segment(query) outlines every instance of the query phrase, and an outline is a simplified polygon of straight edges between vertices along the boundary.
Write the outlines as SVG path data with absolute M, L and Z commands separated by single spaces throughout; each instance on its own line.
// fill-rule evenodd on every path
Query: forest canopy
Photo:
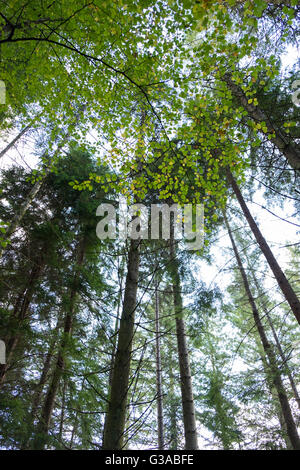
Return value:
M 299 4 L 297 0 L 214 0 L 50 0 L 0 1 L 0 258 L 0 448 L 4 450 L 300 450 L 300 281 L 299 277 L 300 143 Z

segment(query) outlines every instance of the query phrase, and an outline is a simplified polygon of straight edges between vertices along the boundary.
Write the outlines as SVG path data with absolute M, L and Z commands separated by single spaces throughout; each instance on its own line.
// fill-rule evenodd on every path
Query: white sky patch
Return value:
M 288 45 L 285 52 L 281 55 L 281 59 L 282 69 L 286 72 L 287 72 L 293 68 L 293 66 L 299 62 L 300 56 L 300 48 L 293 45 Z

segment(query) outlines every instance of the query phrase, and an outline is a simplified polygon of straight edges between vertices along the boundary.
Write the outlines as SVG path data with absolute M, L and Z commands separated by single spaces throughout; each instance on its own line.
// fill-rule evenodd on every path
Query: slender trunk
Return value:
M 71 449 L 73 448 L 74 440 L 77 431 L 78 425 L 78 410 L 76 410 L 75 415 L 74 425 L 73 426 L 71 436 L 69 447 Z M 82 381 L 81 385 L 81 389 L 80 391 L 82 392 L 84 386 L 85 378 L 83 378 Z
M 134 405 L 131 409 L 128 405 L 127 409 L 125 429 L 122 450 L 128 450 L 130 441 L 137 433 L 137 429 L 139 429 L 141 425 L 134 429 L 134 425 L 138 423 L 139 419 L 136 415 L 138 411 Z M 145 354 L 147 347 L 147 341 L 145 338 L 141 351 L 139 359 L 137 360 L 137 364 L 131 378 L 130 383 L 129 390 L 131 387 L 130 397 L 126 400 L 130 403 L 134 403 L 135 398 L 137 391 L 137 387 L 139 382 L 140 372 L 142 368 Z
M 39 407 L 43 390 L 47 380 L 51 365 L 51 360 L 53 356 L 53 352 L 57 341 L 58 325 L 55 329 L 54 335 L 50 344 L 48 352 L 46 356 L 42 372 L 34 394 L 32 406 L 31 415 L 33 419 L 36 417 L 37 411 Z
M 270 375 L 270 368 L 268 362 L 264 353 L 259 351 L 259 355 L 260 355 L 263 366 L 264 372 L 266 377 L 266 381 L 270 394 L 272 398 L 272 404 L 273 404 L 280 424 L 281 432 L 283 438 L 285 442 L 287 450 L 293 450 L 290 440 L 287 433 L 287 429 L 284 417 L 282 411 L 277 392 L 275 388 L 274 389 L 274 384 L 271 376 Z M 261 341 L 257 338 L 255 338 L 258 350 L 260 350 Z
M 259 314 L 254 298 L 251 292 L 248 280 L 231 231 L 225 214 L 224 213 L 225 222 L 239 269 L 242 277 L 244 286 L 252 312 L 253 316 L 261 341 L 265 353 L 268 360 L 274 386 L 277 392 L 282 412 L 284 418 L 288 436 L 294 449 L 296 450 L 300 450 L 300 440 L 296 426 L 294 421 L 289 403 L 282 381 L 279 368 L 276 362 L 276 358 L 274 354 L 271 346 L 268 340 L 262 323 Z
M 21 130 L 15 138 L 0 152 L 0 159 L 5 155 L 7 151 L 9 151 L 24 134 L 31 128 L 33 124 L 38 118 L 41 114 L 38 115 L 38 116 L 31 120 L 29 124 Z
M 300 170 L 300 149 L 291 143 L 291 137 L 282 129 L 276 129 L 268 117 L 260 107 L 248 103 L 248 98 L 242 89 L 233 81 L 230 73 L 226 73 L 223 78 L 229 89 L 236 98 L 241 106 L 245 109 L 250 117 L 257 123 L 265 122 L 268 132 L 276 135 L 270 139 L 271 141 L 286 158 L 290 166 L 296 170 Z
M 35 183 L 26 197 L 25 201 L 21 205 L 19 211 L 15 215 L 13 219 L 9 225 L 5 233 L 6 239 L 9 240 L 11 236 L 16 230 L 19 226 L 24 216 L 31 204 L 34 199 L 40 190 L 46 177 L 48 173 L 46 170 L 46 173 L 42 176 L 40 180 Z M 4 248 L 0 248 L 0 258 L 2 257 L 3 249 Z
M 61 412 L 60 418 L 59 433 L 59 440 L 62 441 L 63 429 L 64 425 L 65 411 L 65 399 L 66 395 L 67 383 L 66 378 L 64 378 L 63 385 L 62 399 Z
M 293 447 L 290 440 L 288 435 L 286 426 L 284 418 L 280 405 L 279 405 L 277 413 L 278 414 L 278 418 L 282 432 L 282 436 L 284 440 L 286 447 L 287 450 L 293 450 Z
M 295 383 L 285 355 L 280 343 L 275 329 L 271 318 L 268 312 L 266 311 L 265 310 L 266 317 L 272 331 L 273 336 L 282 361 L 282 363 L 286 372 L 297 404 L 300 411 L 300 397 Z
M 177 382 L 174 376 L 174 369 L 173 371 L 174 360 L 173 355 L 174 357 L 173 336 L 169 336 L 167 339 L 168 363 L 167 362 L 168 372 L 168 395 L 169 407 L 170 433 L 170 437 L 169 446 L 170 450 L 177 450 L 178 448 L 179 436 L 178 429 L 177 408 L 178 410 L 177 398 L 175 394 L 175 383 Z
M 170 407 L 170 450 L 177 450 L 178 448 L 178 433 L 177 410 L 175 393 L 174 386 L 174 377 L 172 367 L 172 361 L 171 359 L 169 366 L 170 366 L 169 371 L 170 382 L 169 385 L 169 391 L 172 398 L 171 404 Z
M 15 215 L 13 219 L 10 223 L 5 233 L 8 242 L 12 234 L 16 231 L 20 224 L 24 216 L 31 204 L 34 199 L 40 190 L 46 178 L 51 170 L 51 161 L 53 162 L 70 138 L 70 134 L 66 133 L 62 139 L 62 141 L 58 144 L 57 148 L 51 158 L 48 166 L 45 170 L 43 175 L 41 175 L 39 180 L 35 183 L 29 192 L 19 210 Z M 76 115 L 76 119 L 75 124 L 78 124 L 81 114 L 85 109 L 84 104 L 80 109 Z M 3 252 L 3 247 L 0 247 L 0 260 Z
M 73 448 L 74 438 L 77 430 L 78 424 L 78 412 L 76 412 L 74 425 L 73 426 L 71 436 L 70 442 L 69 446 L 71 450 Z
M 162 390 L 162 369 L 161 362 L 160 339 L 160 329 L 159 316 L 160 318 L 159 309 L 159 300 L 158 285 L 156 282 L 155 289 L 155 323 L 156 345 L 156 376 L 157 398 L 157 409 L 158 431 L 158 449 L 163 451 L 164 447 L 164 434 L 163 413 Z
M 279 286 L 291 308 L 299 324 L 300 324 L 300 302 L 296 294 L 285 275 L 280 267 L 269 246 L 260 231 L 245 202 L 240 190 L 229 168 L 227 168 L 227 177 L 237 198 L 239 203 L 251 229 L 277 281 Z
M 227 414 L 226 407 L 224 407 L 224 400 L 222 394 L 223 379 L 222 378 L 222 371 L 218 369 L 218 367 L 216 363 L 215 352 L 213 345 L 209 337 L 207 341 L 209 348 L 209 357 L 211 362 L 212 368 L 210 379 L 210 384 L 214 391 L 213 394 L 214 406 L 217 419 L 215 423 L 216 425 L 215 429 L 217 433 L 219 430 L 220 440 L 224 451 L 225 450 L 229 450 L 231 442 L 228 437 L 228 433 L 226 429 L 226 423 L 225 425 Z
M 52 414 L 54 407 L 58 388 L 65 369 L 65 355 L 71 334 L 78 287 L 78 283 L 79 271 L 84 262 L 85 250 L 85 237 L 78 243 L 77 262 L 75 268 L 74 280 L 73 281 L 73 286 L 71 290 L 69 307 L 65 317 L 63 335 L 60 346 L 54 372 L 46 395 L 41 414 L 40 420 L 37 426 L 37 433 L 33 443 L 33 447 L 35 450 L 39 449 L 43 449 L 46 443 Z
M 115 322 L 114 330 L 113 345 L 112 352 L 110 369 L 109 378 L 109 387 L 111 386 L 113 371 L 116 351 L 117 345 L 117 336 L 119 328 L 120 318 L 120 311 L 122 302 L 123 284 L 123 280 L 124 270 L 123 263 L 121 260 L 121 265 L 118 271 L 119 284 L 119 288 L 117 306 L 117 314 Z
M 271 329 L 275 342 L 277 348 L 283 364 L 285 370 L 291 386 L 297 405 L 300 411 L 300 397 L 290 369 L 288 363 L 288 361 L 282 348 L 276 331 L 272 320 L 267 308 L 263 306 L 264 313 L 267 320 Z M 252 276 L 258 292 L 260 293 L 261 291 L 260 287 L 254 274 L 251 268 Z
M 172 271 L 173 297 L 176 323 L 176 330 L 178 353 L 179 358 L 180 378 L 182 404 L 185 440 L 185 449 L 190 450 L 198 450 L 197 433 L 195 411 L 192 384 L 188 349 L 185 328 L 185 324 L 183 318 L 183 304 L 181 294 L 181 286 L 178 268 L 178 263 L 176 256 L 174 242 L 174 225 L 172 222 L 170 245 L 170 263 Z
M 122 298 L 123 284 L 123 271 L 122 269 L 122 274 L 119 278 L 119 291 L 118 295 L 117 312 L 117 316 L 115 321 L 114 332 L 112 350 L 109 372 L 108 389 L 110 390 L 112 383 L 113 372 L 115 360 L 115 356 L 117 347 L 117 342 L 116 340 L 119 328 L 120 316 L 120 310 Z M 103 440 L 107 423 L 107 420 L 105 420 L 103 430 Z
M 113 371 L 109 397 L 109 404 L 106 418 L 105 429 L 102 448 L 105 450 L 115 450 L 122 449 L 125 428 L 127 401 L 129 382 L 131 355 L 134 330 L 134 324 L 139 268 L 139 245 L 140 241 L 131 239 L 128 262 L 122 313 L 120 323 L 118 342 Z

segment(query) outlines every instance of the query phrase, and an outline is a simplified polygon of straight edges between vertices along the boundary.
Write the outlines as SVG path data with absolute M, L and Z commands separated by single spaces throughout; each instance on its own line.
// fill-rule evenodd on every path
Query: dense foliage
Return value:
M 298 1 L 111 0 L 18 1 L 0 2 L 0 79 L 5 88 L 5 101 L 0 106 L 1 162 L 1 207 L 0 338 L 7 355 L 0 365 L 0 447 L 4 449 L 300 449 L 299 354 L 300 350 L 299 243 L 300 104 L 296 52 L 300 13 Z M 120 200 L 143 205 L 149 210 L 152 204 L 204 204 L 204 244 L 193 251 L 174 235 L 175 218 L 170 220 L 170 237 L 98 240 L 96 229 L 105 214 L 96 212 L 100 204 L 112 204 L 121 223 Z M 272 243 L 269 225 L 276 222 L 277 242 Z M 131 222 L 140 214 L 138 206 Z

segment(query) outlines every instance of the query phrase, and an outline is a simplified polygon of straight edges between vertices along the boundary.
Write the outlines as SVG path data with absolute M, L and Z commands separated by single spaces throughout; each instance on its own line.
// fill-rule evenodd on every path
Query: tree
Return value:
M 171 232 L 170 245 L 170 261 L 174 307 L 176 322 L 176 330 L 180 373 L 181 393 L 183 413 L 183 417 L 185 434 L 185 449 L 198 449 L 196 420 L 193 393 L 189 360 L 189 354 L 187 344 L 184 320 L 183 319 L 183 304 L 181 294 L 181 288 L 178 267 L 178 263 L 176 256 L 174 237 L 174 233 Z M 174 231 L 174 226 L 170 229 Z
M 253 317 L 256 326 L 266 355 L 268 358 L 269 366 L 271 371 L 273 383 L 278 395 L 281 406 L 282 412 L 284 418 L 288 436 L 294 449 L 300 449 L 300 440 L 290 407 L 287 396 L 285 392 L 280 373 L 278 369 L 276 358 L 273 352 L 270 344 L 266 336 L 254 299 L 251 292 L 246 274 L 244 269 L 228 223 L 226 221 L 228 232 L 243 281 L 245 290 L 252 309 Z

